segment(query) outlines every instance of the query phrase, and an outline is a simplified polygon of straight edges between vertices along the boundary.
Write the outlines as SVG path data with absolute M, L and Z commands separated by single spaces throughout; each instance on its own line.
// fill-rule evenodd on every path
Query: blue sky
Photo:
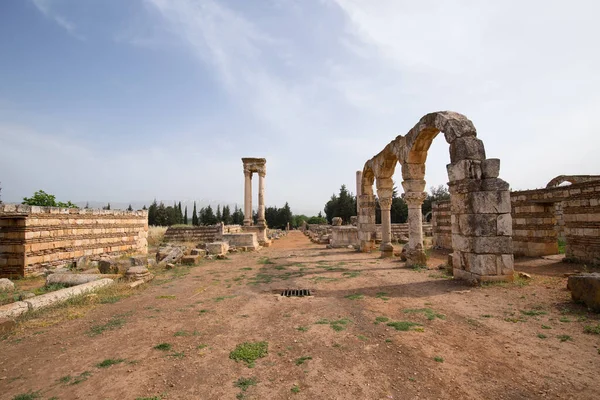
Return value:
M 501 158 L 501 175 L 514 190 L 541 187 L 558 174 L 600 174 L 599 144 L 600 120 L 594 117 L 600 105 L 600 53 L 596 51 L 600 27 L 595 21 L 600 9 L 596 1 L 523 1 L 277 0 L 235 1 L 193 0 L 5 0 L 0 3 L 0 177 L 3 201 L 15 202 L 41 188 L 65 201 L 148 202 L 154 199 L 215 201 L 241 204 L 243 197 L 242 157 L 267 157 L 266 204 L 281 206 L 287 200 L 295 212 L 316 214 L 343 182 L 354 192 L 355 171 L 397 135 L 404 134 L 427 112 L 451 109 L 471 117 L 490 157 Z M 448 146 L 440 135 L 429 152 L 426 178 L 429 186 L 447 182 Z

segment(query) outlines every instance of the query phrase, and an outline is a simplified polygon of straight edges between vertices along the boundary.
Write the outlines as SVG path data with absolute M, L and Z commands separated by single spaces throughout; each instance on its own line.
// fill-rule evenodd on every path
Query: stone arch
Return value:
M 476 280 L 512 279 L 513 266 L 512 245 L 512 222 L 510 214 L 510 196 L 507 183 L 498 178 L 499 160 L 486 158 L 483 142 L 477 138 L 477 132 L 472 122 L 462 114 L 445 111 L 427 114 L 404 136 L 399 136 L 384 148 L 385 149 L 367 162 L 376 179 L 385 179 L 393 169 L 390 164 L 394 159 L 401 164 L 405 200 L 409 209 L 409 242 L 406 248 L 407 263 L 413 265 L 424 264 L 426 260 L 423 245 L 421 206 L 426 197 L 425 188 L 425 166 L 428 151 L 433 140 L 442 132 L 450 148 L 450 163 L 447 167 L 451 197 L 453 244 L 453 268 L 455 276 Z M 382 212 L 382 232 L 391 230 L 390 224 L 384 224 Z M 388 246 L 382 239 L 382 251 Z
M 546 186 L 546 188 L 551 188 L 559 186 L 563 183 L 568 182 L 572 184 L 587 182 L 598 180 L 600 180 L 600 175 L 559 175 L 551 180 Z

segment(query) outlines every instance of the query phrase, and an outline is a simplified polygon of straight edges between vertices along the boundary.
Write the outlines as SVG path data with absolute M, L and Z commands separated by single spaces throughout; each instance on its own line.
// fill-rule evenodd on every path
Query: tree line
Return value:
M 324 207 L 326 223 L 332 223 L 332 218 L 337 217 L 342 218 L 344 224 L 350 224 L 350 217 L 357 215 L 357 201 L 356 196 L 348 191 L 345 185 L 342 185 L 338 195 L 334 193 Z M 403 223 L 407 222 L 408 216 L 408 207 L 402 196 L 398 196 L 398 191 L 395 185 L 393 189 L 391 210 L 390 211 L 392 223 Z M 422 214 L 426 215 L 431 211 L 433 202 L 442 200 L 446 200 L 450 198 L 449 191 L 445 185 L 438 185 L 440 186 L 430 188 L 430 192 L 422 205 Z M 379 203 L 379 199 L 375 197 L 376 205 L 375 215 L 377 224 L 381 224 L 381 209 Z
M 202 226 L 214 225 L 222 222 L 227 225 L 236 224 L 243 225 L 244 214 L 236 204 L 233 213 L 228 205 L 221 207 L 219 204 L 215 212 L 211 206 L 203 207 L 198 210 L 195 201 L 194 203 L 193 210 L 190 218 L 188 218 L 188 210 L 186 205 L 182 211 L 181 202 L 174 202 L 173 206 L 165 206 L 163 202 L 158 203 L 155 199 L 148 209 L 148 219 L 149 225 L 158 226 L 169 226 L 183 224 L 183 225 Z

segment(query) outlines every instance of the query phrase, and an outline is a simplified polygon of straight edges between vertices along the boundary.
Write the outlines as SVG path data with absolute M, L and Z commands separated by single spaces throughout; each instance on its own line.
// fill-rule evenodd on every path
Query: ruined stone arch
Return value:
M 568 182 L 574 184 L 600 180 L 600 175 L 559 175 L 551 180 L 546 186 L 546 188 L 550 188 L 559 186 L 563 183 Z
M 510 215 L 510 196 L 507 183 L 498 178 L 500 164 L 498 159 L 487 159 L 483 143 L 477 136 L 476 130 L 472 122 L 462 114 L 446 111 L 427 114 L 404 136 L 398 136 L 379 153 L 365 163 L 363 174 L 369 174 L 368 178 L 362 180 L 359 208 L 359 237 L 361 250 L 368 251 L 374 248 L 374 202 L 372 190 L 367 193 L 367 184 L 375 179 L 382 211 L 382 256 L 392 256 L 390 213 L 391 198 L 393 187 L 392 177 L 397 163 L 401 165 L 405 201 L 409 209 L 409 241 L 406 252 L 409 265 L 424 264 L 426 260 L 423 243 L 421 206 L 426 197 L 424 176 L 427 154 L 433 140 L 442 132 L 449 146 L 450 162 L 447 167 L 451 197 L 453 244 L 453 266 L 455 276 L 479 280 L 512 279 L 513 262 L 512 251 L 512 221 Z

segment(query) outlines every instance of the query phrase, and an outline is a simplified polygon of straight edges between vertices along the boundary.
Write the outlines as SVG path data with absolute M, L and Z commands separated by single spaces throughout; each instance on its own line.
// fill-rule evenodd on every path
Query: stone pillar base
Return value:
M 382 258 L 386 258 L 393 257 L 394 249 L 391 243 L 383 243 L 380 245 L 381 257 Z
M 468 281 L 481 283 L 482 282 L 512 282 L 514 279 L 514 274 L 506 275 L 481 275 L 470 272 L 462 269 L 454 268 L 453 273 L 454 278 L 459 279 L 467 280 Z
M 427 262 L 427 257 L 424 251 L 420 249 L 406 249 L 405 255 L 406 259 L 406 266 L 412 267 L 413 266 L 426 266 Z

